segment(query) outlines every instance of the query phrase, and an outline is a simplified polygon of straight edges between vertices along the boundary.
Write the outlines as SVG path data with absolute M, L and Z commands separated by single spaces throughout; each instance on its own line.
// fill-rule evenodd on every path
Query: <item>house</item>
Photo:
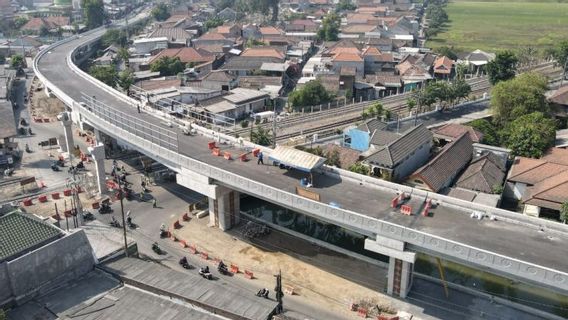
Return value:
M 152 58 L 149 63 L 152 63 L 164 57 L 175 58 L 179 58 L 181 62 L 187 65 L 194 66 L 198 65 L 215 60 L 215 56 L 212 54 L 204 50 L 196 49 L 189 47 L 185 47 L 181 48 L 175 48 L 167 49 L 163 50 Z
M 119 49 L 114 46 L 109 46 L 109 47 L 103 50 L 103 54 L 92 62 L 96 65 L 101 65 L 108 66 L 112 64 L 113 62 L 117 57 L 118 50 Z
M 488 152 L 474 159 L 469 165 L 457 181 L 456 186 L 457 187 L 489 194 L 501 193 L 497 190 L 503 186 L 504 180 L 506 173 L 506 168 L 497 156 L 490 152 Z
M 349 25 L 342 28 L 341 31 L 340 37 L 357 38 L 365 38 L 367 34 L 371 34 L 379 32 L 379 27 L 375 24 L 352 24 L 354 25 Z M 379 38 L 381 34 L 377 34 Z
M 455 140 L 461 136 L 462 134 L 467 133 L 473 143 L 480 143 L 483 138 L 483 133 L 477 130 L 470 126 L 463 125 L 455 123 L 448 123 L 439 127 L 430 129 L 434 133 L 434 138 L 438 145 L 442 146 Z
M 552 179 L 568 169 L 568 150 L 559 148 L 551 148 L 544 156 L 539 159 L 535 159 L 516 156 L 507 177 L 507 181 L 504 192 L 505 197 L 517 200 L 528 199 L 527 189 L 541 183 L 547 184 L 546 180 Z M 538 215 L 538 208 L 529 207 L 525 213 L 531 215 Z
M 369 46 L 363 50 L 362 54 L 364 61 L 364 66 L 365 74 L 375 74 L 379 72 L 394 71 L 396 63 L 394 57 L 392 53 L 383 53 L 375 47 Z
M 255 47 L 253 48 L 248 48 L 243 51 L 240 56 L 232 57 L 221 69 L 229 71 L 233 74 L 239 76 L 252 75 L 256 72 L 260 72 L 264 63 L 278 63 L 282 64 L 285 60 L 285 53 L 274 47 Z
M 196 39 L 191 40 L 193 47 L 201 47 L 204 45 L 213 45 L 228 46 L 232 46 L 236 43 L 234 38 L 227 37 L 221 34 L 214 32 L 209 32 Z
M 32 18 L 25 24 L 19 29 L 24 32 L 34 34 L 39 34 L 44 29 L 50 32 L 55 32 L 59 29 L 70 24 L 70 18 L 63 16 L 48 16 L 46 17 L 36 17 Z
M 422 66 L 418 64 L 413 64 L 409 61 L 405 61 L 396 65 L 396 69 L 401 77 L 404 85 L 404 92 L 407 92 L 417 88 L 421 88 L 427 81 L 432 79 L 432 77 L 427 69 Z
M 226 95 L 208 100 L 200 101 L 199 105 L 214 118 L 216 122 L 220 122 L 227 118 L 238 119 L 243 119 L 248 117 L 251 113 L 255 113 L 265 111 L 269 97 L 266 93 L 255 90 L 240 88 L 236 88 L 229 91 Z
M 380 19 L 372 13 L 364 12 L 359 12 L 355 13 L 348 13 L 346 17 L 346 22 L 348 26 L 360 24 L 363 25 L 371 25 L 378 26 L 379 24 Z
M 564 85 L 553 92 L 547 99 L 550 104 L 552 109 L 557 117 L 562 118 L 568 118 L 568 85 Z
M 330 154 L 337 152 L 339 159 L 339 167 L 347 170 L 349 167 L 358 162 L 360 156 L 360 152 L 350 148 L 344 147 L 334 144 L 327 144 L 324 149 L 324 151 L 328 158 Z
M 190 40 L 192 39 L 193 35 L 181 28 L 165 28 L 159 27 L 148 35 L 147 38 L 168 38 L 168 47 L 186 47 L 190 45 Z
M 231 25 L 224 25 L 220 26 L 215 29 L 215 32 L 224 36 L 228 38 L 237 38 L 241 36 L 241 29 L 239 25 L 235 24 Z
M 260 27 L 259 30 L 262 38 L 269 38 L 275 36 L 280 36 L 285 34 L 283 30 L 277 28 L 272 26 L 263 26 L 265 27 Z
M 217 13 L 217 17 L 221 18 L 222 20 L 229 21 L 235 21 L 237 18 L 237 12 L 233 9 L 229 7 L 227 7 Z
M 362 154 L 364 158 L 362 162 L 370 167 L 372 175 L 377 176 L 390 181 L 399 181 L 403 179 L 413 172 L 428 160 L 432 144 L 432 135 L 423 124 L 417 126 L 409 129 L 401 134 L 385 130 L 380 121 L 376 120 L 372 120 L 364 125 L 369 129 L 370 138 L 369 142 L 371 146 L 367 151 Z M 365 129 L 363 126 L 358 129 Z
M 242 37 L 245 39 L 252 39 L 257 40 L 263 37 L 260 31 L 260 27 L 256 24 L 247 24 L 242 27 Z
M 473 149 L 472 142 L 468 134 L 464 133 L 460 137 L 449 144 L 437 155 L 425 165 L 414 172 L 406 181 L 407 184 L 416 188 L 434 192 L 438 192 L 451 185 L 455 179 L 472 158 Z
M 351 68 L 354 70 L 357 76 L 363 77 L 364 73 L 364 61 L 362 57 L 357 53 L 343 52 L 339 52 L 332 58 L 333 70 L 338 73 L 340 73 L 342 69 Z
M 134 46 L 136 54 L 141 55 L 145 55 L 151 53 L 152 51 L 165 49 L 168 48 L 168 38 L 164 37 L 158 38 L 149 38 L 137 39 L 132 42 Z
M 445 56 L 441 56 L 436 59 L 434 63 L 433 72 L 435 77 L 441 79 L 447 79 L 451 78 L 452 73 L 453 69 L 454 61 Z
M 237 87 L 238 83 L 237 78 L 228 72 L 224 70 L 216 70 L 207 74 L 200 79 L 201 85 L 202 87 L 212 89 L 219 89 L 224 91 L 228 91 L 236 87 Z
M 468 65 L 469 69 L 472 73 L 478 74 L 484 74 L 484 67 L 491 61 L 495 58 L 495 53 L 488 53 L 481 50 L 474 50 L 474 51 L 465 55 L 460 59 L 459 58 L 458 63 L 462 62 Z
M 381 97 L 402 93 L 404 88 L 402 80 L 400 76 L 390 72 L 380 72 L 373 75 L 367 75 L 365 79 L 366 82 L 373 85 L 378 92 L 378 96 Z
M 285 31 L 288 32 L 292 31 L 295 32 L 317 32 L 319 28 L 319 26 L 314 20 L 308 19 L 295 19 L 297 20 L 293 20 L 288 24 L 286 24 Z
M 564 169 L 564 171 L 545 179 L 532 186 L 528 187 L 522 199 L 522 203 L 524 204 L 523 211 L 524 214 L 538 217 L 544 217 L 550 219 L 560 220 L 560 211 L 562 206 L 568 199 L 568 171 Z

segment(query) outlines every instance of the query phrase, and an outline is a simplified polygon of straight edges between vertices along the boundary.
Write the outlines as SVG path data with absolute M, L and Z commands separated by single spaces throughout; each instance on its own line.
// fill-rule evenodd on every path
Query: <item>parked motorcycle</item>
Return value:
M 95 220 L 95 216 L 90 212 L 86 211 L 83 214 L 83 219 L 86 221 L 91 221 Z
M 220 261 L 217 268 L 218 272 L 224 275 L 232 275 L 232 274 L 228 269 L 226 265 L 221 261 Z
M 209 271 L 208 265 L 204 267 L 200 268 L 198 272 L 199 272 L 199 276 L 200 275 L 204 278 L 208 280 L 212 280 L 213 278 L 212 274 Z
M 179 261 L 179 263 L 183 268 L 188 269 L 193 269 L 193 266 L 189 264 L 187 259 L 186 257 L 182 257 Z
M 57 172 L 62 170 L 56 165 L 58 164 L 54 163 L 51 165 L 51 168 L 52 170 Z
M 120 223 L 113 217 L 112 216 L 112 221 L 110 222 L 110 226 L 113 227 L 120 228 L 122 227 Z
M 267 299 L 269 298 L 269 290 L 265 288 L 264 288 L 260 290 L 256 293 L 257 298 L 258 297 L 263 297 Z
M 114 211 L 112 210 L 111 206 L 107 203 L 102 203 L 99 209 L 99 213 L 102 214 L 110 213 Z
M 152 246 L 152 249 L 155 253 L 159 255 L 163 254 L 163 252 L 159 246 L 157 242 L 154 242 Z

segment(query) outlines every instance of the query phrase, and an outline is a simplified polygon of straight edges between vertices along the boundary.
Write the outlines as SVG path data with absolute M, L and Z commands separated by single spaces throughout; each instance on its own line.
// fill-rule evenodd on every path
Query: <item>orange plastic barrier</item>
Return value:
M 180 240 L 179 243 L 182 248 L 188 247 L 187 246 L 187 244 L 185 240 Z
M 231 153 L 227 152 L 224 152 L 224 158 L 227 160 L 231 160 L 232 158 Z
M 402 205 L 401 208 L 401 212 L 406 215 L 411 215 L 411 211 L 412 211 L 410 206 L 408 205 Z
M 366 318 L 368 313 L 367 309 L 363 308 L 359 307 L 361 308 L 358 308 L 357 313 L 358 311 L 358 316 L 365 318 Z
M 398 196 L 394 198 L 391 201 L 391 208 L 397 208 L 399 203 L 399 198 Z
M 252 272 L 247 270 L 246 271 L 245 269 L 244 274 L 247 279 L 254 279 L 254 276 Z
M 238 273 L 239 273 L 239 269 L 237 265 L 231 264 L 230 267 L 230 272 L 235 274 Z
M 58 221 L 62 220 L 62 219 L 58 214 L 54 214 L 53 216 L 52 214 L 52 218 Z
M 175 229 L 178 229 L 182 227 L 182 226 L 179 221 L 180 220 L 176 220 L 173 225 L 174 230 Z
M 197 250 L 195 245 L 189 245 L 189 251 L 193 254 L 197 254 Z
M 98 202 L 93 202 L 91 206 L 92 206 L 92 209 L 99 209 L 100 205 Z
M 431 199 L 427 200 L 425 207 L 424 207 L 422 212 L 422 216 L 428 217 L 429 215 L 429 211 L 431 207 L 431 200 L 429 200 Z
M 183 214 L 182 219 L 184 221 L 188 221 L 192 218 L 189 217 L 187 212 Z
M 66 196 L 71 196 L 71 189 L 65 189 L 63 193 L 65 197 Z
M 209 258 L 208 254 L 206 252 L 202 252 L 200 255 L 201 258 L 205 260 L 208 260 Z
M 379 315 L 378 317 L 377 315 L 377 320 L 399 320 L 399 317 L 395 315 Z
M 29 206 L 33 205 L 33 202 L 31 198 L 28 198 L 23 201 L 24 206 Z
M 59 192 L 56 192 L 51 194 L 52 198 L 52 199 L 56 200 L 60 199 L 60 195 Z
M 260 149 L 256 148 L 258 149 L 255 149 L 252 151 L 253 157 L 257 157 L 260 152 Z
M 241 162 L 245 162 L 248 161 L 247 155 L 245 152 L 243 155 L 242 153 L 239 157 L 239 159 Z
M 212 154 L 215 156 L 220 156 L 221 153 L 219 148 L 213 148 Z
M 38 197 L 39 202 L 43 203 L 47 202 L 47 197 L 46 195 L 42 195 Z
M 291 286 L 284 286 L 284 292 L 286 295 L 290 295 L 290 296 L 295 294 L 295 288 Z
M 211 150 L 215 148 L 216 148 L 216 142 L 212 141 L 214 142 L 209 142 L 208 144 L 208 148 Z
M 67 217 L 72 217 L 72 213 L 71 210 L 66 210 L 65 212 L 64 210 L 64 215 Z

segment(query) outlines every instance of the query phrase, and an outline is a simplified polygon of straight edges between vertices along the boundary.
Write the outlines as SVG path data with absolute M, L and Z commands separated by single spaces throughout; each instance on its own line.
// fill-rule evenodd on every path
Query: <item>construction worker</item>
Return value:
M 258 159 L 257 164 L 264 164 L 263 159 L 263 154 L 261 150 L 258 154 Z
M 154 197 L 152 201 L 153 205 L 153 208 L 157 208 L 157 201 Z

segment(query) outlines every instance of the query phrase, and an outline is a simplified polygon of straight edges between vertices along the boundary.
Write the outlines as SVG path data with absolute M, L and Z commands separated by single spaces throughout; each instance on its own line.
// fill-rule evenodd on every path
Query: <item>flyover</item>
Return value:
M 79 52 L 87 52 L 90 46 L 105 33 L 105 29 L 99 29 L 58 42 L 41 51 L 34 60 L 34 70 L 49 92 L 61 99 L 71 110 L 72 120 L 80 126 L 85 123 L 177 171 L 178 183 L 209 197 L 211 222 L 223 229 L 229 228 L 239 220 L 239 193 L 245 193 L 367 235 L 365 248 L 389 256 L 388 293 L 404 298 L 412 285 L 412 271 L 416 252 L 422 252 L 488 271 L 550 288 L 568 294 L 568 246 L 568 229 L 565 225 L 476 204 L 332 168 L 325 167 L 316 178 L 316 186 L 310 189 L 322 196 L 319 202 L 296 194 L 299 176 L 274 166 L 260 166 L 250 161 L 229 160 L 212 155 L 207 143 L 214 141 L 234 157 L 256 146 L 193 124 L 192 128 L 198 134 L 184 135 L 180 128 L 173 128 L 164 120 L 148 112 L 137 113 L 136 108 L 138 102 L 88 76 L 72 62 Z M 407 216 L 390 207 L 391 199 L 401 192 L 411 195 L 410 203 L 414 214 Z M 424 217 L 419 214 L 428 198 L 435 203 L 431 217 Z M 472 211 L 480 212 L 497 219 L 470 219 Z M 94 148 L 94 154 L 101 150 L 100 146 Z M 271 149 L 263 149 L 269 155 Z

